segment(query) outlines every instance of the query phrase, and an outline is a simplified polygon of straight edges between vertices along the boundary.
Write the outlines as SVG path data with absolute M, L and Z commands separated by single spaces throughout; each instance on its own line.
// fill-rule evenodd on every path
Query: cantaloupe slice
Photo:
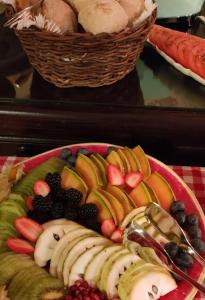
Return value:
M 128 160 L 130 165 L 131 171 L 135 172 L 136 171 L 141 171 L 141 166 L 139 161 L 137 157 L 130 148 L 126 147 L 124 147 L 123 151 L 125 154 Z
M 107 171 L 104 165 L 100 159 L 96 156 L 95 155 L 91 155 L 90 158 L 91 160 L 95 165 L 98 169 L 100 173 L 103 183 L 103 185 L 104 187 L 107 183 L 107 177 L 106 175 Z
M 122 161 L 124 166 L 125 174 L 129 173 L 130 171 L 131 173 L 131 167 L 128 159 L 127 158 L 127 157 L 123 151 L 123 149 L 118 149 L 117 152 L 119 155 Z
M 149 161 L 143 150 L 140 146 L 137 146 L 133 149 L 132 150 L 139 162 L 141 167 L 141 171 L 144 177 L 145 178 L 146 178 L 151 175 L 151 170 L 150 166 Z
M 118 151 L 113 150 L 107 157 L 106 159 L 108 163 L 117 167 L 118 167 L 123 174 L 124 176 L 126 173 L 126 171 L 122 160 L 119 154 L 119 153 L 116 152 Z
M 111 185 L 107 185 L 106 190 L 107 191 L 120 201 L 124 209 L 126 215 L 135 207 L 131 201 L 130 200 L 130 199 L 119 187 Z
M 153 191 L 155 193 L 160 204 L 164 209 L 169 210 L 171 203 L 175 200 L 175 196 L 170 186 L 163 176 L 161 176 L 158 172 L 154 172 L 146 179 L 146 183 Z
M 132 190 L 129 194 L 130 198 L 133 200 L 137 207 L 145 206 L 150 202 L 152 202 L 152 199 L 148 189 L 144 183 L 145 182 L 140 182 L 137 187 Z

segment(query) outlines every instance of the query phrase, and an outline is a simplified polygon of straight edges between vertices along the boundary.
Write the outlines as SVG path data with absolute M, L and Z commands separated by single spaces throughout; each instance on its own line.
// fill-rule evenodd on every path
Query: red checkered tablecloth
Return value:
M 170 166 L 185 182 L 191 189 L 193 191 L 202 207 L 205 213 L 205 167 L 198 167 L 178 166 Z M 25 158 L 19 157 L 1 157 L 0 155 L 0 172 L 4 167 L 6 163 L 16 163 L 21 161 Z M 204 297 L 200 296 L 199 292 L 194 300 L 200 300 L 205 299 Z

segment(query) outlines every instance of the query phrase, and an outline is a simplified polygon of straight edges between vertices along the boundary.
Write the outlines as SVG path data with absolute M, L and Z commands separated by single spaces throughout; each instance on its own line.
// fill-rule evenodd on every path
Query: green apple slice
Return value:
M 93 231 L 83 227 L 79 225 L 78 228 L 75 228 L 65 234 L 60 240 L 57 244 L 52 254 L 51 260 L 50 263 L 50 268 L 49 272 L 54 276 L 57 276 L 57 268 L 62 254 L 67 245 L 76 238 L 79 237 L 84 236 L 82 235 L 93 233 Z
M 34 257 L 36 264 L 42 267 L 46 266 L 47 262 L 51 259 L 54 249 L 61 238 L 68 232 L 73 229 L 73 224 L 61 225 L 55 225 L 51 226 L 44 230 L 40 236 L 39 237 L 35 246 Z
M 101 289 L 105 291 L 107 293 L 108 297 L 108 298 L 112 298 L 118 295 L 118 293 L 117 288 L 120 276 L 125 272 L 127 268 L 128 268 L 134 263 L 139 260 L 141 260 L 138 255 L 133 254 L 129 253 L 130 254 L 125 254 L 119 255 L 116 259 L 112 260 L 114 259 L 109 260 L 109 263 L 106 263 L 104 268 L 103 269 L 101 277 L 102 279 L 102 284 Z
M 73 285 L 76 280 L 82 279 L 83 276 L 84 278 L 84 272 L 85 274 L 86 267 L 96 254 L 97 254 L 106 247 L 103 245 L 97 245 L 99 246 L 95 246 L 87 250 L 81 255 L 79 256 L 71 268 L 69 276 L 69 280 L 68 285 L 69 286 Z
M 88 237 L 77 243 L 71 250 L 68 254 L 64 263 L 63 272 L 64 285 L 68 285 L 69 277 L 69 273 L 72 266 L 76 259 L 76 257 L 80 256 L 83 253 L 88 249 L 94 246 L 99 245 L 104 245 L 104 246 L 111 243 L 108 239 L 105 238 L 100 236 L 95 236 L 97 237 Z
M 86 268 L 84 276 L 84 279 L 92 286 L 96 286 L 97 283 L 100 278 L 102 268 L 106 260 L 117 251 L 124 249 L 122 245 L 113 245 L 107 247 L 101 251 L 96 255 L 93 257 L 92 261 L 90 261 Z
M 84 234 L 84 235 L 79 236 L 74 239 L 69 243 L 66 244 L 66 246 L 61 253 L 61 254 L 57 267 L 57 277 L 63 280 L 63 270 L 65 261 L 68 254 L 72 249 L 79 241 L 83 240 L 88 237 L 94 237 L 99 236 L 98 234 L 93 231 L 94 232 Z

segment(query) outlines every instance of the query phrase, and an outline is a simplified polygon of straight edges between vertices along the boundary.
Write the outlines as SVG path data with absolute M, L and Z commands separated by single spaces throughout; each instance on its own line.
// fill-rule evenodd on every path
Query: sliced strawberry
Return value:
M 29 210 L 33 210 L 33 204 L 32 206 L 33 198 L 31 195 L 27 197 L 25 201 L 26 203 L 26 205 Z
M 34 252 L 34 247 L 28 242 L 22 239 L 18 238 L 9 238 L 7 241 L 7 245 L 9 249 L 17 253 L 25 254 L 29 254 Z
M 143 176 L 141 172 L 131 172 L 127 174 L 126 173 L 125 180 L 126 185 L 130 187 L 130 188 L 134 188 L 143 180 Z
M 45 197 L 50 193 L 50 188 L 46 181 L 42 180 L 37 180 L 34 184 L 33 189 L 36 195 L 39 195 Z
M 112 234 L 110 238 L 113 242 L 120 243 L 122 242 L 123 231 L 119 229 L 118 229 L 116 230 L 112 233 Z
M 15 220 L 15 226 L 18 231 L 23 237 L 32 242 L 34 242 L 36 241 L 43 230 L 43 227 L 39 224 L 31 219 L 26 217 L 20 217 Z
M 108 165 L 108 170 L 107 168 L 108 176 L 108 180 L 111 185 L 119 186 L 124 184 L 124 177 L 122 173 L 116 166 L 112 165 Z
M 105 219 L 101 225 L 101 229 L 102 233 L 104 236 L 109 238 L 115 230 L 115 225 L 112 219 L 106 219 L 106 221 Z

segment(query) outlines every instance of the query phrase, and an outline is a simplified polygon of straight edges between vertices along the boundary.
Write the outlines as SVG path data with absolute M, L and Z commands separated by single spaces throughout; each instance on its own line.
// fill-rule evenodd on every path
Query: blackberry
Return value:
M 27 212 L 27 216 L 35 221 L 40 224 L 42 224 L 51 220 L 52 220 L 52 217 L 50 213 L 43 211 L 36 210 L 32 210 Z
M 72 208 L 78 207 L 81 201 L 83 196 L 82 192 L 81 192 L 78 190 L 73 188 L 69 188 L 71 189 L 65 190 L 65 196 L 64 200 L 66 205 L 66 207 L 71 207 L 69 208 L 74 207 Z
M 65 148 L 61 151 L 60 156 L 60 158 L 64 160 L 66 160 L 72 155 L 72 151 L 69 149 Z
M 52 195 L 49 195 L 45 197 L 41 196 L 35 196 L 32 203 L 33 205 L 34 210 L 36 210 L 46 212 L 50 212 L 52 207 L 53 203 L 51 196 Z
M 79 208 L 79 218 L 84 219 L 88 219 L 94 217 L 98 216 L 97 215 L 97 209 L 96 205 L 92 203 L 87 203 L 89 204 L 85 204 L 80 207 Z
M 61 177 L 59 173 L 55 172 L 56 173 L 48 173 L 45 179 L 45 180 L 48 184 L 50 187 L 52 191 L 56 191 L 56 190 L 61 188 Z
M 53 191 L 53 198 L 55 202 L 59 202 L 63 203 L 65 199 L 65 190 L 61 188 L 61 189 L 56 190 L 55 194 Z
M 101 233 L 101 224 L 96 220 L 98 219 L 96 219 L 90 218 L 92 219 L 88 219 L 84 220 L 83 225 L 87 226 L 86 227 L 99 233 Z
M 69 220 L 76 221 L 78 218 L 78 213 L 76 209 L 68 209 L 70 208 L 66 209 L 64 213 L 64 217 Z
M 57 202 L 53 203 L 53 204 L 51 212 L 52 217 L 55 219 L 63 218 L 64 216 L 64 207 L 63 203 L 59 202 Z

